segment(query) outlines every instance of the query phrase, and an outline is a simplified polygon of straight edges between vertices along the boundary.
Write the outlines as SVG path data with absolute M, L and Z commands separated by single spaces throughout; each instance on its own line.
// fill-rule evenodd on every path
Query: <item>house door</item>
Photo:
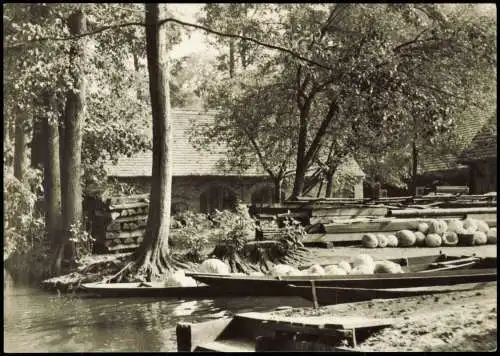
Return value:
M 200 195 L 200 211 L 203 213 L 211 213 L 216 210 L 232 210 L 236 209 L 237 199 L 235 195 L 229 188 L 222 186 L 212 186 Z

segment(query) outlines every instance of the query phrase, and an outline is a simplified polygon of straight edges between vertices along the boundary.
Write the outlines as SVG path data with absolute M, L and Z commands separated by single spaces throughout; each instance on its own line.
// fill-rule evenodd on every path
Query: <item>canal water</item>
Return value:
M 296 297 L 256 297 L 222 298 L 199 300 L 187 300 L 135 298 L 112 299 L 108 298 L 98 299 L 72 295 L 59 295 L 42 291 L 34 287 L 16 283 L 4 268 L 4 352 L 147 352 L 176 351 L 175 327 L 178 322 L 198 322 L 249 311 L 266 311 L 285 305 L 296 307 L 312 305 L 309 301 Z

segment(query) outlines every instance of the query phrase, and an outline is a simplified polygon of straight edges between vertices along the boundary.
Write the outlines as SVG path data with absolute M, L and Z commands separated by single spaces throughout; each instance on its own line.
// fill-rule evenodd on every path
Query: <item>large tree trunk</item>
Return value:
M 166 30 L 160 30 L 158 23 L 161 18 L 165 17 L 166 6 L 155 3 L 145 5 L 146 11 L 146 38 L 150 93 L 152 110 L 153 128 L 153 157 L 151 191 L 151 199 L 145 236 L 138 252 L 139 269 L 145 273 L 148 279 L 153 279 L 161 275 L 170 268 L 168 242 L 170 223 L 171 190 L 172 178 L 172 139 L 169 90 L 168 46 L 168 39 Z
M 43 163 L 44 159 L 46 143 L 46 139 L 44 136 L 44 130 L 43 126 L 44 126 L 43 122 L 36 118 L 33 123 L 32 135 L 31 146 L 31 161 L 30 163 L 31 167 L 36 168 L 40 167 Z
M 305 180 L 305 174 L 307 169 L 305 160 L 306 150 L 306 141 L 307 135 L 308 125 L 307 121 L 308 109 L 302 108 L 300 113 L 299 132 L 297 150 L 296 170 L 295 175 L 294 185 L 292 193 L 292 198 L 294 199 L 301 196 L 304 188 Z
M 274 203 L 281 203 L 282 201 L 281 190 L 283 178 L 275 178 L 274 181 Z
M 415 195 L 416 195 L 417 182 L 418 166 L 418 151 L 415 140 L 412 143 L 412 172 L 411 181 L 410 194 Z
M 86 80 L 83 70 L 85 67 L 85 45 L 84 40 L 80 40 L 72 47 L 71 60 L 71 71 L 74 82 L 74 91 L 69 91 L 67 95 L 65 115 L 64 116 L 64 144 L 63 157 L 61 167 L 62 182 L 64 186 L 61 202 L 62 206 L 63 232 L 58 251 L 55 263 L 55 272 L 59 273 L 63 256 L 71 260 L 73 257 L 73 245 L 69 242 L 70 230 L 71 226 L 82 222 L 82 192 L 81 181 L 82 171 L 81 162 L 82 128 L 84 122 L 86 86 Z M 86 19 L 83 12 L 77 11 L 71 15 L 68 21 L 69 28 L 72 35 L 77 35 L 86 32 Z
M 27 165 L 27 136 L 26 132 L 24 128 L 24 116 L 19 111 L 16 116 L 15 131 L 15 136 L 14 159 L 14 176 L 22 182 L 24 175 Z
M 333 188 L 333 180 L 334 172 L 332 173 L 328 172 L 327 176 L 326 177 L 327 182 L 325 192 L 325 196 L 326 198 L 330 198 L 332 196 Z
M 43 136 L 46 140 L 44 166 L 44 189 L 46 208 L 46 222 L 47 232 L 52 245 L 55 247 L 58 245 L 62 226 L 61 201 L 61 188 L 60 173 L 59 150 L 59 133 L 58 122 L 46 116 L 43 121 L 44 128 L 44 132 Z M 46 97 L 46 106 L 49 110 L 53 107 L 50 102 L 50 97 Z

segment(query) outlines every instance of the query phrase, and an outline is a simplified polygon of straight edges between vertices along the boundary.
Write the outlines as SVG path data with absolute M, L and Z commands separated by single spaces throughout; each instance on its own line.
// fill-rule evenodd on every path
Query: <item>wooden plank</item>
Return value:
M 464 216 L 468 214 L 496 214 L 496 207 L 488 207 L 484 208 L 477 208 L 443 209 L 406 209 L 397 211 L 395 210 L 389 210 L 389 216 L 398 217 L 423 217 L 446 216 L 450 215 L 457 216 Z
M 195 351 L 209 351 L 225 353 L 246 352 L 255 352 L 255 341 L 250 340 L 246 339 L 227 339 L 223 340 L 216 340 L 202 343 L 196 346 Z
M 314 309 L 318 309 L 319 305 L 318 306 L 318 301 L 316 291 L 315 281 L 313 280 L 311 280 L 311 285 L 313 301 L 313 307 Z
M 114 205 L 110 205 L 109 208 L 110 211 L 122 210 L 140 208 L 149 207 L 149 203 L 145 202 L 130 202 L 132 203 L 127 203 Z
M 319 241 L 330 242 L 334 244 L 341 242 L 361 242 L 362 238 L 367 232 L 358 232 L 356 233 L 344 233 L 328 234 L 330 233 L 324 234 L 310 234 L 306 235 L 302 241 L 304 243 L 313 243 Z M 392 231 L 387 231 L 383 232 L 385 235 L 394 234 L 399 230 Z
M 150 194 L 148 193 L 146 194 L 139 194 L 123 196 L 116 196 L 105 199 L 106 204 L 111 205 L 121 205 L 119 204 L 138 202 L 142 201 L 146 199 L 149 200 Z
M 111 251 L 124 250 L 135 249 L 139 247 L 141 245 L 137 244 L 129 244 L 125 245 L 123 244 L 119 244 L 121 245 L 117 245 L 110 247 L 108 247 L 107 250 Z
M 341 329 L 366 328 L 381 326 L 386 326 L 394 324 L 399 319 L 391 318 L 371 318 L 355 316 L 350 316 L 340 317 L 328 315 L 316 316 L 310 316 L 288 317 L 274 314 L 257 312 L 249 312 L 247 313 L 241 313 L 237 314 L 238 317 L 264 321 L 271 321 L 282 324 L 299 323 L 306 326 L 313 327 Z
M 194 350 L 198 345 L 214 341 L 219 337 L 228 326 L 232 320 L 232 318 L 219 318 L 221 319 L 211 320 L 204 322 L 192 324 L 193 323 L 178 323 L 176 327 L 177 343 L 178 351 L 185 351 L 190 352 Z
M 396 219 L 392 218 L 390 219 L 384 219 L 368 221 L 359 221 L 345 224 L 335 223 L 323 224 L 325 229 L 326 233 L 340 233 L 363 232 L 373 232 L 396 231 L 404 229 L 416 229 L 419 223 L 430 220 L 428 219 Z
M 363 216 L 386 216 L 389 210 L 388 208 L 384 207 L 359 207 L 357 208 L 329 208 L 313 209 L 311 215 L 312 217 L 331 216 L 348 216 L 352 217 Z
M 469 187 L 467 186 L 436 186 L 435 188 L 435 192 L 438 193 L 468 193 L 469 191 Z

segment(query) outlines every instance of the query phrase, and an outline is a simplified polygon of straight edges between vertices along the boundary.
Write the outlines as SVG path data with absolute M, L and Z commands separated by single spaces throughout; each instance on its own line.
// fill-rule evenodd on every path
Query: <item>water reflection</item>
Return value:
M 281 298 L 269 297 L 222 298 L 201 300 L 155 299 L 142 298 L 112 299 L 81 298 L 77 296 L 59 296 L 14 283 L 4 271 L 4 351 L 11 352 L 79 352 L 176 351 L 175 326 L 179 321 L 196 322 L 227 316 L 240 312 L 265 311 L 282 305 L 299 306 L 309 306 L 310 302 L 300 298 L 286 297 Z

